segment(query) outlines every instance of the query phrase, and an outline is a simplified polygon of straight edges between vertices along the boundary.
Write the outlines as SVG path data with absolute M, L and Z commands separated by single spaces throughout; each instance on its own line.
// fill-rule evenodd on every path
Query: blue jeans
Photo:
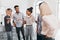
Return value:
M 8 32 L 7 33 L 7 40 L 13 40 L 13 38 L 12 31 Z

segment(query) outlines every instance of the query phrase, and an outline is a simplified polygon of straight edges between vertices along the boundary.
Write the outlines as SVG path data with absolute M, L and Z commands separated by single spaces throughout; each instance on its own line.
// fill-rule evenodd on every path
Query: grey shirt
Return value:
M 42 28 L 42 22 L 41 24 L 42 20 L 42 17 L 39 15 L 38 14 L 37 23 L 38 34 L 41 34 Z
M 16 27 L 22 27 L 24 17 L 22 13 L 21 12 L 17 14 L 16 12 L 13 16 L 13 19 L 16 24 Z

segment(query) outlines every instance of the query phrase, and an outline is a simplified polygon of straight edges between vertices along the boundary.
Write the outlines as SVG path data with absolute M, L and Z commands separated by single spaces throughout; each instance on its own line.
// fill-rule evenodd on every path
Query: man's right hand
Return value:
M 8 19 L 7 23 L 8 25 L 10 21 Z
M 16 23 L 15 22 L 13 23 L 14 27 L 16 27 Z
M 26 24 L 26 21 L 23 21 L 23 24 Z

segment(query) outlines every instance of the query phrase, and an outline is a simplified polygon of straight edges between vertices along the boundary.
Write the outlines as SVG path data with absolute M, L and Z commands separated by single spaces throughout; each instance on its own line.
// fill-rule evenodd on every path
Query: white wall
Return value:
M 26 0 L 0 0 L 0 15 L 3 15 L 1 16 L 0 16 L 1 18 L 0 19 L 3 19 L 1 20 L 0 21 L 1 22 L 2 21 L 3 22 L 5 21 L 3 20 L 4 18 L 6 8 L 12 8 L 14 14 L 15 10 L 14 12 L 14 5 L 19 5 L 20 6 L 20 10 L 23 14 L 24 12 L 24 16 L 27 8 L 28 8 L 28 1 Z
M 14 5 L 19 5 L 20 7 L 20 11 L 23 11 L 23 13 L 28 6 L 28 4 L 27 0 L 0 0 L 1 4 L 1 7 L 4 7 L 5 9 L 10 7 L 11 8 L 13 9 Z
M 43 0 L 47 2 L 51 9 L 54 15 L 56 15 L 58 18 L 58 11 L 59 7 L 58 9 L 59 4 L 58 6 L 58 0 Z
M 58 12 L 59 6 L 58 8 L 59 4 L 58 6 L 58 0 L 36 0 L 37 2 L 36 3 L 40 1 L 44 1 L 47 2 L 52 11 L 52 13 L 58 17 Z
M 0 0 L 0 14 L 4 16 L 5 14 L 6 7 L 7 8 L 12 8 L 14 14 L 15 10 L 14 12 L 14 5 L 19 5 L 20 6 L 20 10 L 23 14 L 24 12 L 24 16 L 26 12 L 26 9 L 34 5 L 34 1 L 36 0 Z M 3 23 L 3 19 L 1 20 L 0 21 L 1 22 L 2 21 Z M 1 17 L 0 20 L 2 18 L 4 17 Z
M 12 8 L 13 10 L 14 11 L 14 8 L 13 7 L 14 7 L 14 5 L 19 5 L 20 6 L 20 11 L 25 14 L 27 8 L 32 6 L 34 7 L 34 12 L 33 15 L 35 15 L 35 4 L 39 1 L 41 1 L 41 0 L 0 0 L 0 15 L 2 13 L 2 14 L 5 14 L 5 10 L 6 8 L 9 8 L 9 7 Z M 58 15 L 58 0 L 43 0 L 46 1 L 50 7 L 54 15 L 56 15 L 57 16 Z M 13 13 L 14 13 L 14 12 Z

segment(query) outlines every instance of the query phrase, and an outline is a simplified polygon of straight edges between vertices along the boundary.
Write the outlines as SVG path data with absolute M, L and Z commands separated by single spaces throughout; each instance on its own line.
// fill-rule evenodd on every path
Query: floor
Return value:
M 0 31 L 0 40 L 7 40 L 7 37 L 6 32 Z M 13 40 L 18 40 L 15 27 L 13 29 Z M 36 34 L 34 32 L 32 36 L 33 38 L 33 40 L 36 40 Z M 19 36 L 21 36 L 21 40 L 23 40 L 22 35 Z M 1 28 L 0 27 L 0 29 L 1 29 Z M 34 28 L 34 30 L 35 30 L 35 29 Z

